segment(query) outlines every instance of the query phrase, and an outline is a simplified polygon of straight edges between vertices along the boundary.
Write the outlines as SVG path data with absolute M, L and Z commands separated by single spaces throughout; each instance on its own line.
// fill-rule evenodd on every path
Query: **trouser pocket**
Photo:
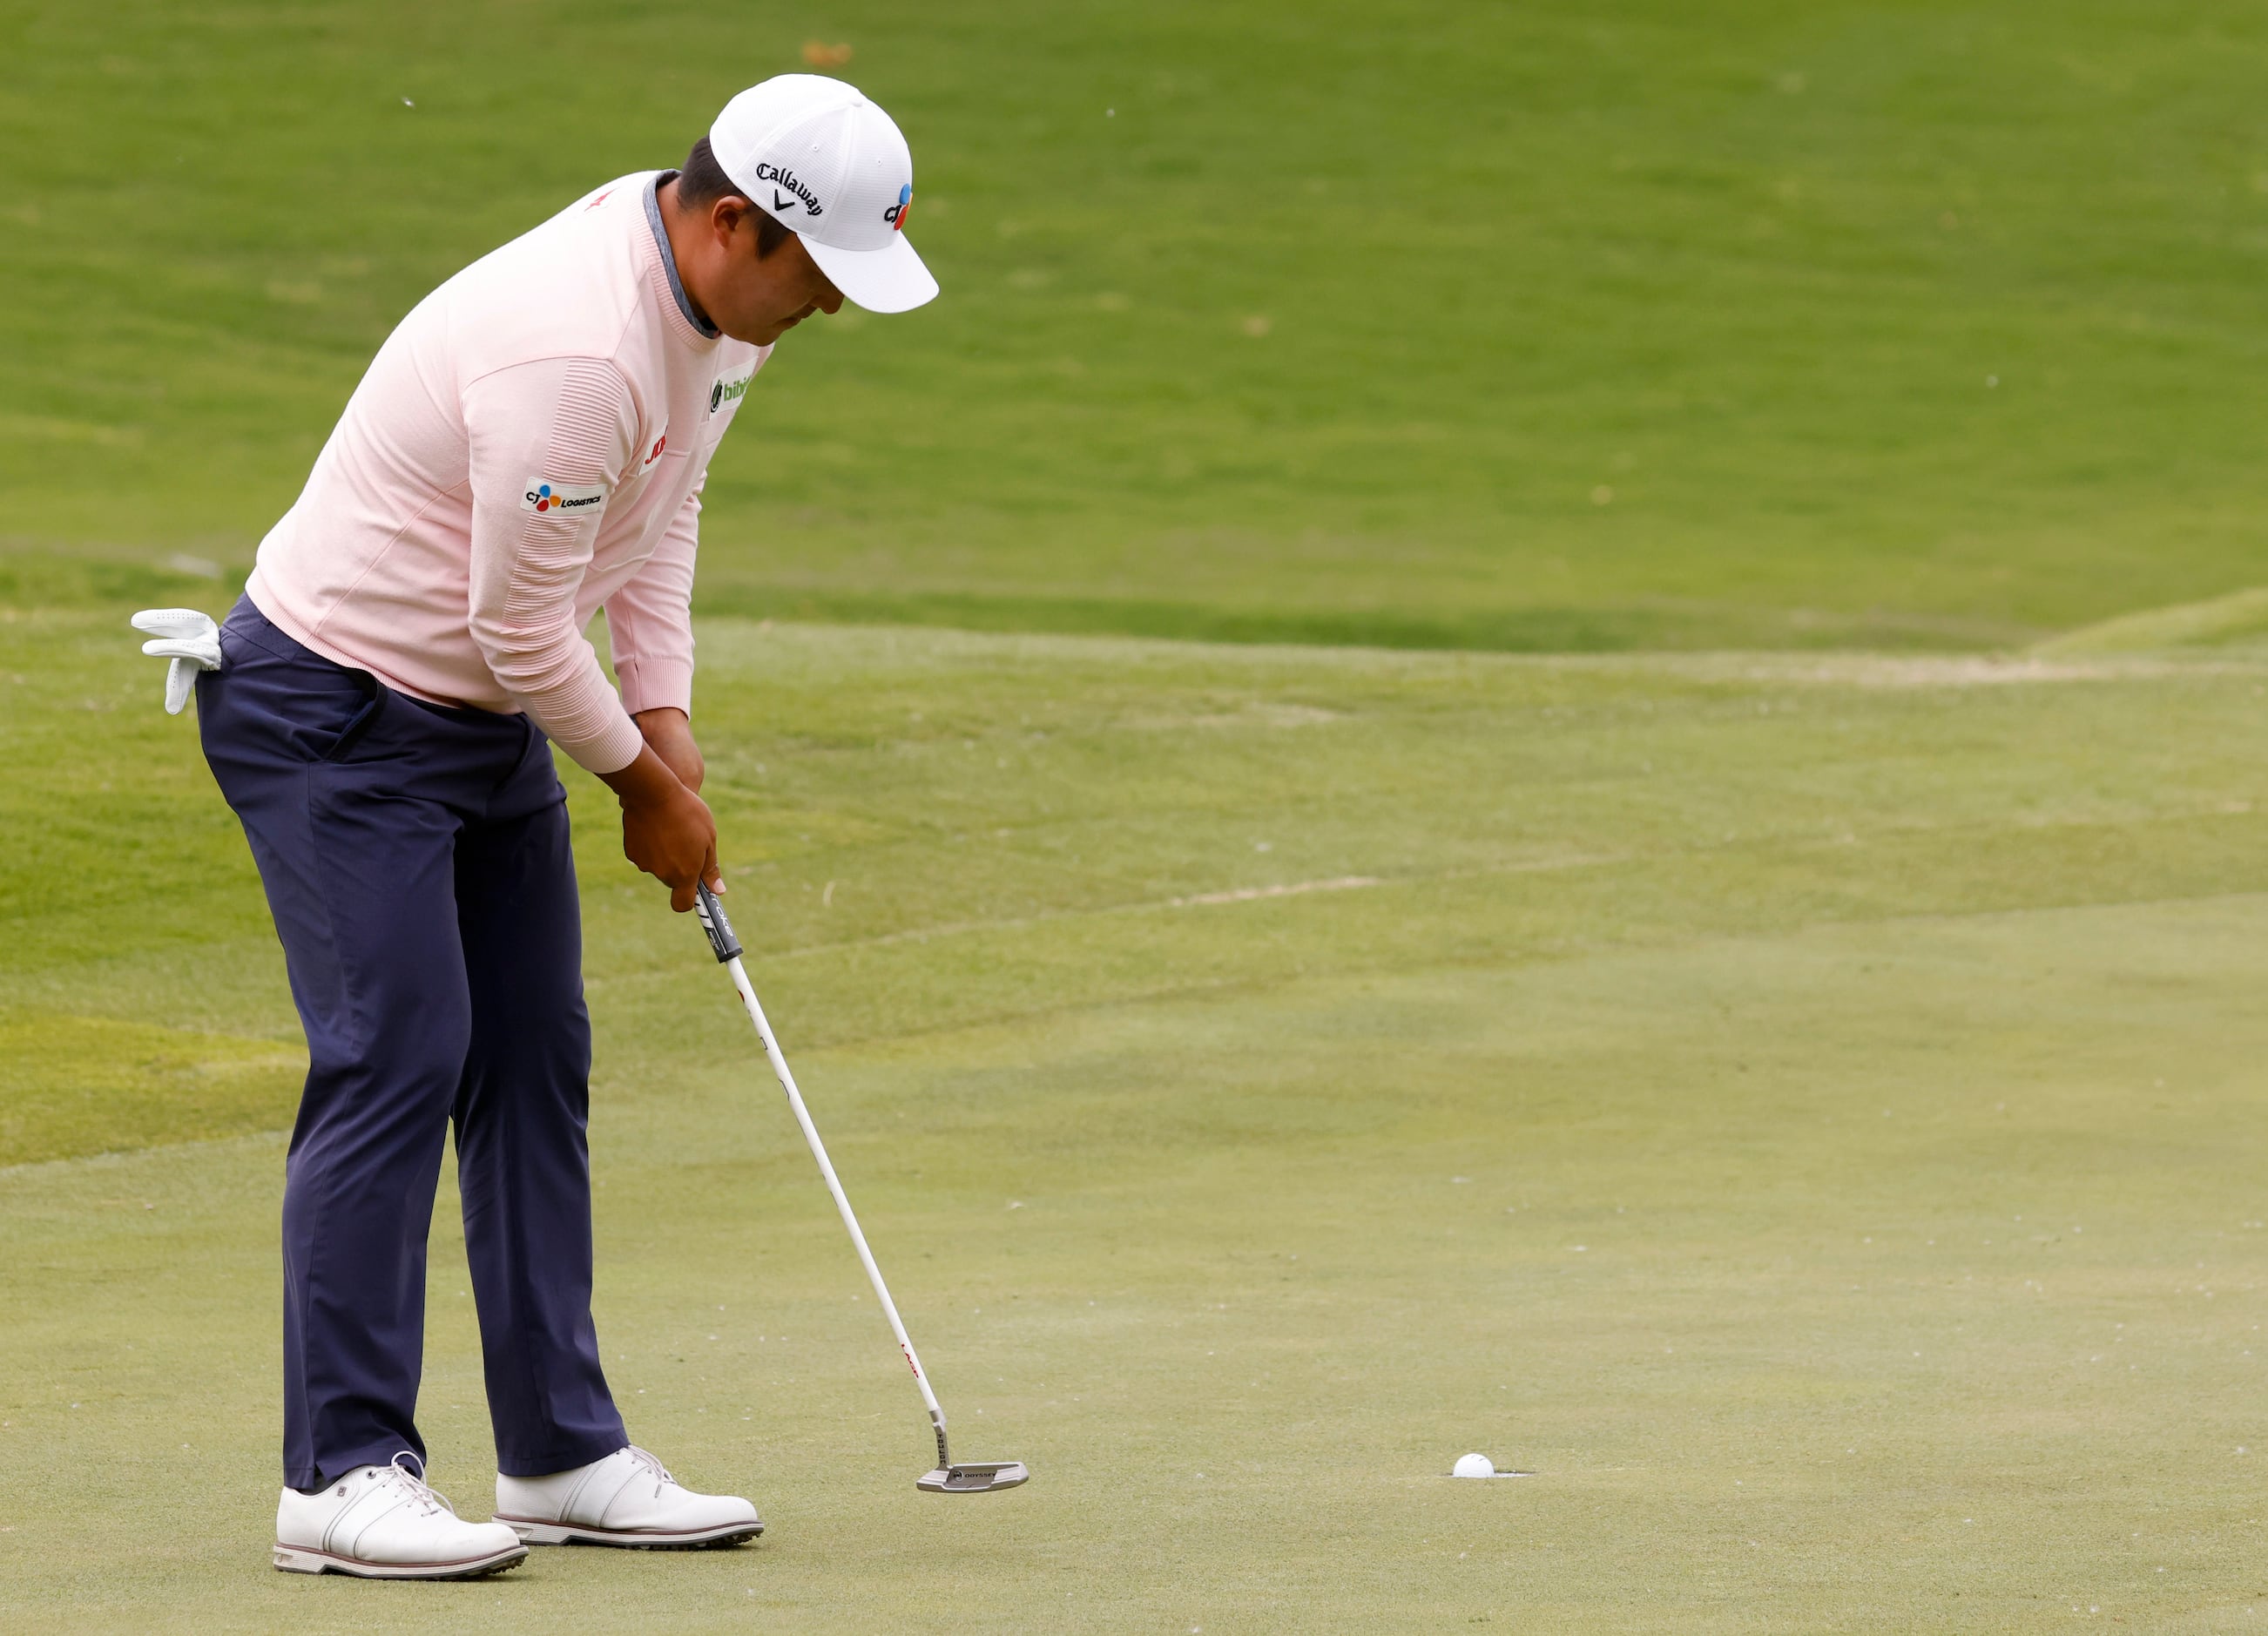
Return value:
M 379 718 L 387 702 L 387 689 L 367 673 L 338 667 L 364 696 L 340 732 L 332 746 L 320 758 L 327 763 L 336 763 L 345 758 Z

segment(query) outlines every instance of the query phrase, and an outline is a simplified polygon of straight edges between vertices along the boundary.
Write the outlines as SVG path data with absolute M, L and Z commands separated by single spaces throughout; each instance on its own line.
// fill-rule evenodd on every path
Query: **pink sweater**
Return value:
M 637 173 L 608 185 L 450 278 L 405 317 L 376 356 L 327 443 L 299 498 L 263 541 L 247 593 L 273 623 L 313 650 L 427 701 L 527 713 L 572 758 L 598 774 L 629 765 L 643 743 L 630 713 L 666 705 L 689 711 L 694 653 L 689 614 L 700 493 L 710 457 L 769 350 L 702 333 L 683 301 L 649 203 L 659 173 Z M 583 631 L 603 606 L 622 694 L 617 697 Z

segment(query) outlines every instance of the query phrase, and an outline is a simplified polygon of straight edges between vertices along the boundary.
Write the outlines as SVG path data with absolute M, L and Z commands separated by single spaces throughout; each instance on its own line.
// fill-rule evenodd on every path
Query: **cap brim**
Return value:
M 803 235 L 802 242 L 815 263 L 848 300 L 866 310 L 881 314 L 909 311 L 931 300 L 939 293 L 939 284 L 902 234 L 894 234 L 888 246 L 875 251 L 847 251 Z

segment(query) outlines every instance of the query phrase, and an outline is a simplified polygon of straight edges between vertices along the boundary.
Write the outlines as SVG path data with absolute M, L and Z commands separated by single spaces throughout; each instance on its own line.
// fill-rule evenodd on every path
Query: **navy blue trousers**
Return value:
M 247 598 L 222 629 L 223 668 L 198 680 L 200 732 L 209 764 L 246 830 L 273 914 L 309 1050 L 310 1069 L 288 1151 L 283 1221 L 284 1284 L 284 1481 L 306 1490 L 406 1449 L 425 1456 L 413 1417 L 422 1370 L 427 1242 L 446 1129 L 454 1123 L 466 1238 L 500 1470 L 537 1476 L 600 1459 L 629 1441 L 604 1379 L 590 1307 L 593 1254 L 586 1139 L 589 1025 L 581 987 L 579 913 L 564 798 L 544 737 L 524 716 L 429 706 L 313 652 L 276 630 Z

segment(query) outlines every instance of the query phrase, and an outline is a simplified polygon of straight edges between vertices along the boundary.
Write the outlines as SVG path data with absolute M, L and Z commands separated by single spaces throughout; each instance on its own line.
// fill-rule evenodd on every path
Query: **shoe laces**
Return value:
M 409 1499 L 426 1515 L 441 1510 L 455 1516 L 453 1505 L 447 1497 L 431 1487 L 423 1478 L 423 1463 L 414 1452 L 404 1449 L 394 1455 L 388 1468 L 390 1474 L 382 1479 L 389 1485 L 406 1489 Z M 417 1470 L 414 1470 L 401 1463 L 406 1460 L 416 1462 Z
M 637 1465 L 652 1475 L 656 1482 L 655 1497 L 659 1499 L 662 1486 L 674 1485 L 675 1480 L 655 1455 L 632 1444 L 625 1448 Z

